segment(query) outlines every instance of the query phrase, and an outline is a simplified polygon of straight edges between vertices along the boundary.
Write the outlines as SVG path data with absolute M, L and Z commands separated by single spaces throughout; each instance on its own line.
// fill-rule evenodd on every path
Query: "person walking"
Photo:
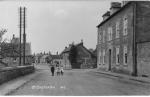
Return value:
M 63 77 L 64 72 L 63 67 L 63 66 L 60 67 L 60 72 Z
M 53 77 L 54 76 L 55 68 L 53 64 L 51 67 L 51 71 Z

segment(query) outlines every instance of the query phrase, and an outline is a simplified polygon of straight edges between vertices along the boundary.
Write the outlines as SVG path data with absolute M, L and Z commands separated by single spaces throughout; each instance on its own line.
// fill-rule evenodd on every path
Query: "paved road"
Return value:
M 45 64 L 45 69 L 43 66 L 43 68 L 39 70 L 38 75 L 29 82 L 11 94 L 9 95 L 52 95 L 50 96 L 55 95 L 55 96 L 60 95 L 64 96 L 65 95 L 80 96 L 85 95 L 83 96 L 90 95 L 88 96 L 99 95 L 141 95 L 150 95 L 150 86 L 134 82 L 120 80 L 115 78 L 111 78 L 105 75 L 96 74 L 87 70 L 71 70 L 65 71 L 65 72 L 64 76 L 56 76 L 52 77 L 49 70 L 47 66 Z

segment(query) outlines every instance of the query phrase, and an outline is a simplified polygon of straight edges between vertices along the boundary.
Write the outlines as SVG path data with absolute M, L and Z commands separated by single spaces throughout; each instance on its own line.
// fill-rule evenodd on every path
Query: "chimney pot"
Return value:
M 110 16 L 111 15 L 117 11 L 121 8 L 121 3 L 119 2 L 111 2 L 110 12 Z

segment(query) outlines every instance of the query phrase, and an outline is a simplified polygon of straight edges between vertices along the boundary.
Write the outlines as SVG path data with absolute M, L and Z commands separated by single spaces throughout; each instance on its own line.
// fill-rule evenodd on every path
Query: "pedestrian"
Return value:
M 57 66 L 57 76 L 61 75 L 60 74 L 60 66 Z
M 64 72 L 63 68 L 63 64 L 60 69 L 60 70 L 62 77 Z
M 55 68 L 53 64 L 51 67 L 51 71 L 53 77 L 54 76 Z

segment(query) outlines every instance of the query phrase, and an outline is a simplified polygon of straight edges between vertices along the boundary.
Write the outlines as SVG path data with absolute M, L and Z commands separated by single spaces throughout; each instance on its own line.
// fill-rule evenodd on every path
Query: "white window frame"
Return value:
M 105 34 L 106 34 L 105 30 L 103 30 L 103 43 L 105 43 Z
M 119 38 L 119 36 L 120 32 L 119 34 L 120 30 L 119 25 L 120 25 L 120 21 L 118 20 L 116 23 L 116 38 Z
M 111 41 L 112 39 L 112 27 L 108 27 L 108 41 Z
M 99 32 L 98 35 L 98 42 L 100 45 L 101 41 L 101 32 Z
M 120 47 L 118 47 L 120 46 L 116 47 L 116 65 L 119 65 L 120 61 Z
M 128 59 L 128 50 L 126 45 L 124 45 L 123 50 L 123 61 L 124 65 L 127 65 Z
M 123 34 L 124 36 L 128 34 L 128 20 L 126 15 L 123 19 Z

